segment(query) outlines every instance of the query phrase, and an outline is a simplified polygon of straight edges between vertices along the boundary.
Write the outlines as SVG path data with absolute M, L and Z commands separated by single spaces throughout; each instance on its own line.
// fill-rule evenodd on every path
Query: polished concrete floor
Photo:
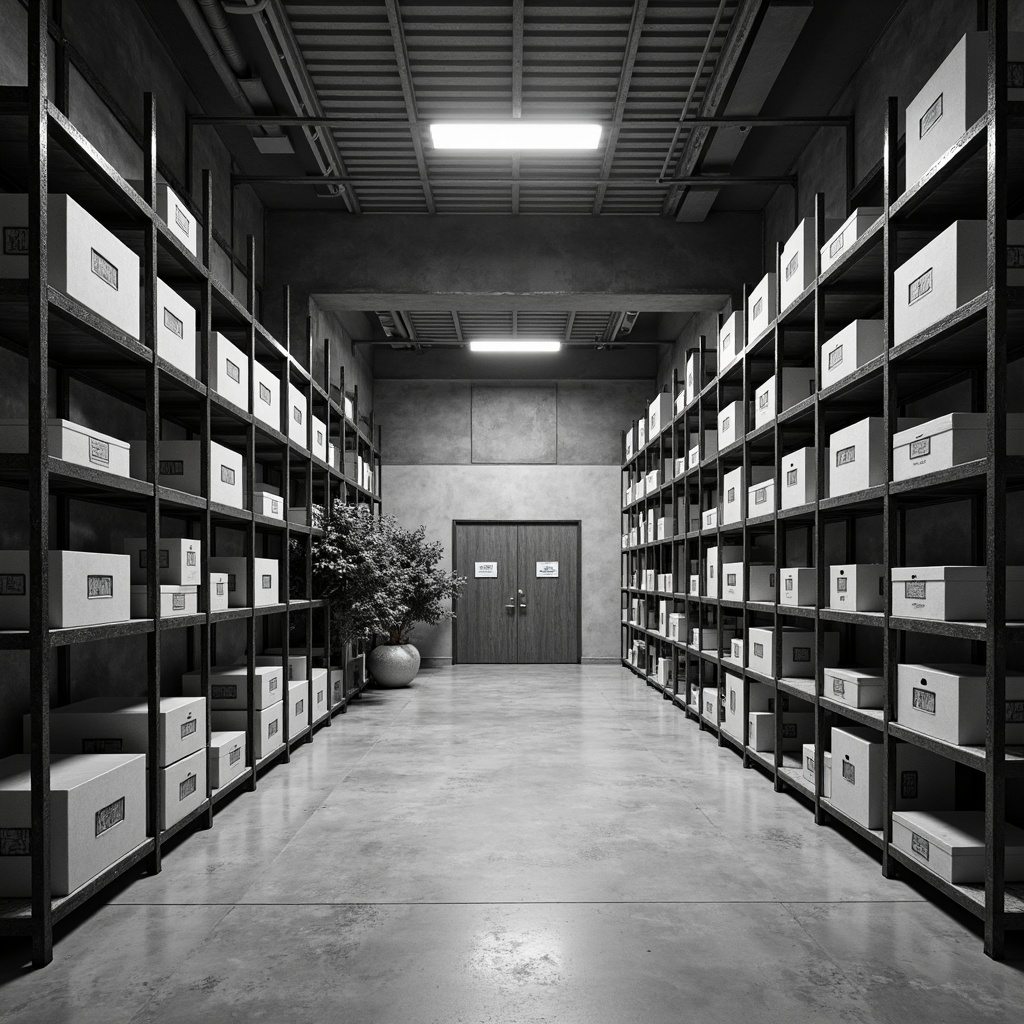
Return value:
M 806 806 L 771 786 L 634 677 L 613 666 L 467 668 L 423 672 L 411 690 L 369 693 L 336 723 L 218 814 L 214 830 L 192 834 L 166 857 L 161 875 L 136 879 L 60 935 L 50 967 L 26 972 L 22 947 L 0 946 L 0 1020 L 22 1022 L 262 1022 L 351 1021 L 360 1024 L 735 1024 L 739 1022 L 1017 1022 L 1024 1004 L 1024 962 L 1019 944 L 1003 964 L 985 958 L 978 934 L 919 888 L 883 879 L 876 860 L 837 830 L 815 826 Z

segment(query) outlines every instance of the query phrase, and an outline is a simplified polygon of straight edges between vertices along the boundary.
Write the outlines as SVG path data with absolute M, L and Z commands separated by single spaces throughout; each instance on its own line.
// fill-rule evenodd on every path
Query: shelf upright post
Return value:
M 28 221 L 30 225 L 28 295 L 29 358 L 28 362 L 29 558 L 31 586 L 29 591 L 31 744 L 30 749 L 31 817 L 29 844 L 31 859 L 31 901 L 33 964 L 41 968 L 52 961 L 49 681 L 51 660 L 48 606 L 49 562 L 48 365 L 48 268 L 47 263 L 48 191 L 48 5 L 40 0 L 32 0 L 29 7 L 28 42 L 29 157 Z
M 899 137 L 898 102 L 897 97 L 889 97 L 887 103 L 883 144 L 883 290 L 884 345 L 883 350 L 883 412 L 885 437 L 883 511 L 883 547 L 882 558 L 887 578 L 884 590 L 884 618 L 883 655 L 885 684 L 883 691 L 883 817 L 882 874 L 889 879 L 897 874 L 897 865 L 890 855 L 891 831 L 891 816 L 896 794 L 896 744 L 889 734 L 889 724 L 893 717 L 896 701 L 896 687 L 901 638 L 891 626 L 892 598 L 891 570 L 902 556 L 902 518 L 896 497 L 891 494 L 892 462 L 892 439 L 897 431 L 898 397 L 896 370 L 890 360 L 894 339 L 894 275 L 898 262 L 897 230 L 890 217 L 891 205 L 898 196 L 897 145 Z
M 780 771 L 782 762 L 784 698 L 779 685 L 782 661 L 782 626 L 779 601 L 781 583 L 780 526 L 777 514 L 774 521 L 774 568 L 776 584 L 776 591 L 773 614 L 773 687 L 775 695 L 775 715 L 774 724 L 775 738 L 773 759 L 774 763 L 773 782 L 775 792 L 781 792 L 784 787 Z M 778 461 L 778 411 L 781 404 L 781 370 L 782 366 L 781 353 L 784 343 L 784 328 L 781 324 L 782 243 L 776 243 L 775 265 L 778 271 L 776 278 L 777 297 L 776 308 L 778 312 L 775 337 L 774 363 L 776 400 L 775 434 L 776 440 L 776 453 Z M 776 494 L 776 506 L 781 500 L 781 487 Z
M 250 606 L 246 621 L 247 688 L 246 725 L 247 742 L 252 750 L 255 730 L 255 681 L 256 633 L 255 576 L 256 536 L 253 496 L 255 471 L 255 434 L 254 417 L 250 411 L 246 427 L 245 487 L 244 492 L 248 516 L 246 528 L 246 587 Z M 247 337 L 246 350 L 249 366 L 249 380 L 254 378 L 256 319 L 256 280 L 255 237 L 248 234 L 246 242 L 246 307 L 247 311 L 246 326 Z M 255 790 L 257 782 L 256 761 L 254 754 L 254 768 L 250 781 L 250 790 Z M 287 407 L 287 389 L 282 393 L 282 407 Z M 282 728 L 286 737 L 287 720 L 286 716 Z M 286 680 L 282 685 L 287 696 Z M 247 404 L 251 407 L 251 399 Z
M 986 723 L 985 835 L 986 845 L 984 939 L 985 952 L 994 959 L 1004 958 L 1005 905 L 1005 809 L 1006 643 L 1006 568 L 1007 556 L 1006 461 L 1007 403 L 1006 399 L 1007 253 L 1008 132 L 1007 127 L 1008 53 L 1008 0 L 988 0 L 988 105 L 990 118 L 987 133 L 987 270 L 989 298 L 986 325 L 987 498 L 985 527 L 988 592 L 986 623 Z
M 311 531 L 314 527 L 313 504 L 313 474 L 317 471 L 313 459 L 313 414 L 315 390 L 313 384 L 313 344 L 312 319 L 307 317 L 306 324 L 305 351 L 306 361 L 310 376 L 306 386 L 308 415 L 308 451 L 306 461 L 306 505 L 308 512 L 308 524 Z M 307 646 L 307 706 L 310 710 L 310 726 L 309 737 L 312 737 L 313 684 L 311 650 L 311 635 L 313 616 L 312 608 L 307 605 L 307 610 L 303 613 L 306 626 Z M 307 602 L 312 600 L 312 532 L 306 536 L 305 551 L 305 574 L 306 584 L 303 597 Z M 324 487 L 323 498 L 326 510 L 329 497 L 329 473 L 324 478 Z
M 821 249 L 825 242 L 825 193 L 818 192 L 815 196 L 815 271 L 813 346 L 814 354 L 813 358 L 815 387 L 814 400 L 814 432 L 815 454 L 819 467 L 812 528 L 813 561 L 815 572 L 815 591 L 814 632 L 815 636 L 814 767 L 813 803 L 815 823 L 821 825 L 827 817 L 821 806 L 825 737 L 824 710 L 820 701 L 823 689 L 825 650 L 825 634 L 820 612 L 827 590 L 825 558 L 825 531 L 819 508 L 818 499 L 822 489 L 824 434 L 819 396 L 822 377 L 821 348 L 825 330 L 825 296 L 819 282 L 821 272 L 820 257 Z M 777 456 L 780 473 L 777 495 L 781 496 L 781 446 L 777 446 Z M 848 154 L 853 148 L 848 141 Z M 777 507 L 782 501 L 777 498 Z
M 146 224 L 144 244 L 143 285 L 143 340 L 150 352 L 151 360 L 147 367 L 146 432 L 147 479 L 153 482 L 153 498 L 146 528 L 147 562 L 146 584 L 148 609 L 153 621 L 151 630 L 147 635 L 148 719 L 149 770 L 147 774 L 148 806 L 150 810 L 150 829 L 155 841 L 150 865 L 154 874 L 161 870 L 161 823 L 164 819 L 164 793 L 158 768 L 163 762 L 162 736 L 160 728 L 161 680 L 161 636 L 159 547 L 161 527 L 160 506 L 160 374 L 157 356 L 157 230 L 155 218 L 151 215 Z M 156 206 L 156 103 L 154 94 L 148 91 L 144 96 L 144 197 L 152 211 Z
M 291 473 L 290 446 L 286 441 L 283 456 L 283 470 L 282 481 L 284 516 L 284 525 L 282 555 L 280 566 L 279 583 L 286 607 L 284 627 L 282 633 L 283 695 L 285 711 L 285 728 L 287 729 L 291 699 L 289 686 L 290 676 L 291 597 L 290 555 L 291 551 L 291 523 L 289 514 L 291 506 L 288 485 Z M 290 407 L 289 393 L 291 346 L 291 301 L 290 288 L 286 285 L 282 289 L 283 346 L 288 355 L 285 362 L 281 388 L 282 413 L 285 418 L 284 431 L 287 438 L 288 432 L 287 413 Z M 290 759 L 290 735 L 286 732 L 285 762 Z M 309 417 L 311 406 L 307 406 L 307 421 Z

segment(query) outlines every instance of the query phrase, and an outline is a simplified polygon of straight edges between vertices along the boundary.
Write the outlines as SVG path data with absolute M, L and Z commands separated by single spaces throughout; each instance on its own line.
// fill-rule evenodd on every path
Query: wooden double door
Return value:
M 581 535 L 579 522 L 455 521 L 453 528 L 456 571 L 467 577 L 467 586 L 457 603 L 454 627 L 455 663 L 579 663 L 581 655 L 580 632 L 581 608 L 580 569 Z

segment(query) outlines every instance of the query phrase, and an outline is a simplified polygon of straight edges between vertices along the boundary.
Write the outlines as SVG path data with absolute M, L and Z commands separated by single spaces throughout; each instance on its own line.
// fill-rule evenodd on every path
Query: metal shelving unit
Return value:
M 1006 285 L 1007 216 L 1024 209 L 1024 105 L 1008 98 L 1007 0 L 989 0 L 981 8 L 989 39 L 989 109 L 924 177 L 901 193 L 897 100 L 890 98 L 886 113 L 881 177 L 861 186 L 855 205 L 881 205 L 883 213 L 833 265 L 784 311 L 761 338 L 749 339 L 743 357 L 710 382 L 661 435 L 622 463 L 624 485 L 663 457 L 680 458 L 692 445 L 697 427 L 738 396 L 749 404 L 756 385 L 786 366 L 812 366 L 821 381 L 821 345 L 838 329 L 856 318 L 882 318 L 887 342 L 882 355 L 784 413 L 777 393 L 776 420 L 623 509 L 623 533 L 648 509 L 672 501 L 686 529 L 669 539 L 622 551 L 624 586 L 637 568 L 672 561 L 677 574 L 674 593 L 649 595 L 648 600 L 668 599 L 689 625 L 713 607 L 718 623 L 723 608 L 741 614 L 745 636 L 751 625 L 800 625 L 815 632 L 817 665 L 824 665 L 825 631 L 838 631 L 845 664 L 853 664 L 865 645 L 879 652 L 886 680 L 882 710 L 856 709 L 823 695 L 823 670 L 812 680 L 780 680 L 778 652 L 774 679 L 742 667 L 718 651 L 704 651 L 635 625 L 623 614 L 623 663 L 709 729 L 685 690 L 694 672 L 709 672 L 721 695 L 725 672 L 771 686 L 778 696 L 799 697 L 814 713 L 817 762 L 813 787 L 781 751 L 782 702 L 776 698 L 776 754 L 753 752 L 747 735 L 724 740 L 767 774 L 777 790 L 788 789 L 812 806 L 818 824 L 830 822 L 861 837 L 878 850 L 885 876 L 905 869 L 982 920 L 986 953 L 1000 959 L 1006 930 L 1024 928 L 1024 884 L 1005 882 L 1006 781 L 1024 778 L 1024 748 L 1006 745 L 1005 718 L 1007 647 L 1024 641 L 1024 625 L 1006 620 L 1007 494 L 1024 489 L 1024 459 L 1006 453 L 1007 362 L 1024 356 L 1024 290 Z M 980 622 L 950 622 L 893 616 L 891 587 L 886 588 L 884 612 L 846 612 L 827 608 L 828 563 L 866 561 L 857 555 L 877 539 L 885 572 L 908 561 L 907 518 L 957 502 L 970 514 L 971 562 L 988 566 L 986 618 Z M 985 808 L 986 876 L 984 885 L 952 885 L 892 845 L 892 811 L 896 798 L 897 743 L 913 743 L 973 772 L 974 809 Z M 987 728 L 984 746 L 958 746 L 923 735 L 897 722 L 896 671 L 911 645 L 926 639 L 958 644 L 985 673 Z M 987 290 L 916 336 L 894 347 L 894 271 L 949 223 L 960 218 L 987 219 Z M 982 459 L 909 480 L 893 482 L 892 439 L 904 408 L 966 381 L 972 410 L 987 415 L 987 453 Z M 752 541 L 763 534 L 775 543 L 775 571 L 796 564 L 816 567 L 816 605 L 797 608 L 762 602 L 728 603 L 686 593 L 685 576 L 693 559 L 702 567 L 708 546 L 743 543 L 748 592 Z M 747 485 L 750 465 L 774 460 L 777 507 L 781 500 L 781 457 L 806 445 L 817 448 L 818 498 L 812 503 L 714 530 L 689 531 L 690 506 L 704 507 L 726 470 L 742 464 Z M 872 727 L 884 743 L 884 829 L 871 830 L 846 816 L 821 795 L 823 756 L 833 724 L 846 722 Z M 833 431 L 869 415 L 885 418 L 885 483 L 853 494 L 825 498 L 825 447 Z M 650 671 L 659 656 L 673 659 L 675 687 L 661 687 Z M 823 195 L 815 198 L 815 260 L 826 240 Z M 633 664 L 627 654 L 638 635 L 647 642 L 645 664 Z M 624 610 L 640 590 L 624 590 Z M 790 553 L 805 543 L 807 561 Z
M 303 636 L 308 665 L 314 665 L 314 646 L 330 634 L 327 602 L 311 599 L 309 567 L 313 501 L 365 502 L 380 513 L 380 431 L 359 416 L 358 394 L 345 392 L 343 374 L 326 365 L 323 382 L 312 376 L 312 338 L 308 331 L 302 359 L 295 358 L 289 336 L 280 344 L 257 320 L 254 239 L 248 238 L 248 294 L 243 305 L 213 277 L 212 177 L 203 172 L 200 255 L 194 257 L 156 216 L 157 140 L 154 96 L 145 96 L 144 194 L 139 196 L 48 98 L 48 4 L 35 0 L 29 4 L 28 88 L 0 88 L 0 168 L 6 188 L 29 193 L 29 280 L 0 282 L 0 345 L 24 356 L 28 367 L 28 456 L 4 456 L 0 486 L 27 492 L 31 586 L 29 630 L 0 632 L 0 650 L 29 652 L 32 898 L 0 900 L 0 934 L 31 936 L 34 963 L 41 967 L 52 959 L 53 926 L 137 864 L 159 872 L 162 848 L 172 836 L 195 826 L 211 827 L 216 808 L 239 789 L 255 790 L 259 772 L 289 758 L 292 750 L 360 695 L 361 687 L 327 700 L 327 712 L 292 737 L 285 714 L 281 746 L 256 763 L 253 751 L 254 660 L 258 639 L 266 646 L 276 634 L 287 660 L 293 632 Z M 162 793 L 159 771 L 148 772 L 148 839 L 69 896 L 53 898 L 51 889 L 50 756 L 50 688 L 43 683 L 56 669 L 56 705 L 72 701 L 74 649 L 85 642 L 145 636 L 150 755 L 161 764 L 162 742 L 157 714 L 161 696 L 161 642 L 164 632 L 185 631 L 190 664 L 202 673 L 201 695 L 210 699 L 209 670 L 217 649 L 217 629 L 226 623 L 245 623 L 249 690 L 246 769 L 170 828 L 160 829 Z M 48 618 L 48 551 L 70 545 L 71 500 L 143 513 L 146 521 L 149 618 L 71 629 L 50 629 Z M 50 285 L 47 274 L 47 195 L 66 191 L 141 256 L 143 327 L 137 341 Z M 281 379 L 281 429 L 270 426 L 156 355 L 158 276 L 198 310 L 201 380 L 213 380 L 213 332 L 228 334 L 256 361 L 274 369 Z M 67 417 L 71 382 L 80 381 L 145 413 L 147 480 L 127 479 L 50 456 L 47 424 L 53 405 Z M 209 560 L 226 530 L 244 538 L 250 595 L 254 592 L 253 556 L 277 557 L 280 567 L 280 602 L 270 606 L 208 611 Z M 200 614 L 164 619 L 159 613 L 159 567 L 156 552 L 165 518 L 202 543 Z M 282 521 L 215 503 L 208 498 L 211 439 L 244 453 L 246 507 L 251 510 L 257 467 L 278 477 L 286 515 Z M 201 442 L 203 494 L 194 496 L 156 483 L 163 427 L 170 422 Z M 340 454 L 337 469 L 288 438 L 288 383 L 300 389 Z M 375 488 L 368 489 L 344 473 L 345 449 L 357 451 L 374 466 Z M 305 547 L 305 582 L 289 578 L 292 539 Z M 292 494 L 310 517 L 309 527 L 291 523 L 287 514 Z M 312 676 L 306 694 L 314 708 Z

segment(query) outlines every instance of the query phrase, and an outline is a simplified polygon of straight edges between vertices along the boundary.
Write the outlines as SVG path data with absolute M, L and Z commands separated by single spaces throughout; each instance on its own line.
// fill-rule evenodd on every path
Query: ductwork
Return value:
M 229 27 L 224 11 L 219 0 L 197 0 L 210 29 L 219 44 L 225 59 L 236 76 L 240 78 L 248 77 L 248 71 L 247 66 L 233 32 Z
M 250 115 L 255 112 L 239 85 L 238 76 L 229 65 L 225 57 L 222 47 L 214 35 L 207 17 L 197 6 L 197 0 L 178 0 L 178 5 L 203 48 L 214 69 L 243 114 Z

